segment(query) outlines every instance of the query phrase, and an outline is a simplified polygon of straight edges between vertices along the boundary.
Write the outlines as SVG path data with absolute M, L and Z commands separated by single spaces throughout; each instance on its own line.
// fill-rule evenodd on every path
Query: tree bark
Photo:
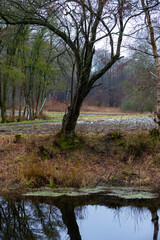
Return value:
M 36 104 L 36 115 L 35 113 L 36 117 L 37 117 L 39 113 L 40 97 L 41 93 L 41 83 L 39 83 L 38 91 L 37 95 Z
M 141 4 L 144 10 L 149 30 L 151 42 L 152 48 L 155 64 L 157 80 L 157 104 L 156 109 L 157 109 L 155 121 L 157 122 L 159 127 L 160 127 L 160 66 L 158 54 L 157 47 L 156 43 L 154 30 L 151 19 L 150 12 L 148 6 L 144 1 L 145 0 L 141 0 Z
M 73 99 L 72 103 L 68 108 L 68 112 L 64 115 L 62 123 L 61 135 L 62 133 L 65 138 L 74 138 L 75 134 L 75 129 L 78 117 L 79 117 L 80 111 L 83 101 L 87 94 L 84 89 L 86 89 L 82 87 L 78 90 L 77 90 Z
M 68 108 L 68 113 L 64 115 L 62 123 L 62 127 L 61 132 L 65 138 L 69 138 L 71 137 L 72 139 L 75 135 L 75 129 L 78 117 L 79 117 L 80 110 L 82 103 L 82 101 L 78 100 L 78 101 L 74 103 L 70 106 Z
M 71 84 L 71 88 L 70 92 L 71 90 L 70 97 L 70 104 L 72 104 L 73 98 L 73 87 L 74 75 L 75 67 L 75 63 L 73 63 L 72 71 Z
M 22 107 L 22 98 L 23 90 L 22 85 L 20 89 L 19 103 L 19 119 L 21 117 Z
M 3 98 L 1 104 L 1 111 L 2 123 L 5 123 L 6 121 L 6 101 L 7 97 L 6 96 L 7 86 L 6 82 L 3 82 Z
M 13 120 L 15 116 L 15 99 L 16 89 L 15 84 L 13 81 L 12 95 L 12 116 Z
M 1 75 L 1 71 L 0 74 L 0 104 L 1 116 L 2 114 L 2 86 Z

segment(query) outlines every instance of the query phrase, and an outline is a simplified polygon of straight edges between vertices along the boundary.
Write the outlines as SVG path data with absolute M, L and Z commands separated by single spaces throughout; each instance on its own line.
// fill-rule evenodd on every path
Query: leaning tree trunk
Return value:
M 61 133 L 64 137 L 65 138 L 74 138 L 75 134 L 75 129 L 77 121 L 78 118 L 80 113 L 80 109 L 82 105 L 83 101 L 87 94 L 85 92 L 85 88 L 81 87 L 82 88 L 77 91 L 76 91 L 75 95 L 71 104 L 68 108 L 68 112 L 64 115 L 62 123 L 62 126 Z

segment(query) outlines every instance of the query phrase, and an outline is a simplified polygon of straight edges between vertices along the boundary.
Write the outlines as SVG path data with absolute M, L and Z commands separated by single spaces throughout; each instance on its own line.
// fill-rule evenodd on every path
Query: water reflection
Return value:
M 111 204 L 95 204 L 94 202 L 86 200 L 80 202 L 75 199 L 67 198 L 60 198 L 56 201 L 52 199 L 47 200 L 41 199 L 37 200 L 23 200 L 17 199 L 15 200 L 0 198 L 0 239 L 5 240 L 37 240 L 46 239 L 63 240 L 67 239 L 74 240 L 95 240 L 99 239 L 104 240 L 109 239 L 116 240 L 114 239 L 133 240 L 158 240 L 158 233 L 159 229 L 158 216 L 159 212 L 157 207 L 153 207 L 143 208 L 127 206 L 111 206 Z
M 152 217 L 152 221 L 154 225 L 154 231 L 153 240 L 158 240 L 158 237 L 159 225 L 158 221 L 159 219 L 157 211 L 157 209 L 150 209 Z
M 16 201 L 1 199 L 0 202 L 0 233 L 1 239 L 8 240 L 20 240 L 24 239 L 28 240 L 33 239 L 52 239 L 57 240 L 61 239 L 60 233 L 65 231 L 66 227 L 64 225 L 62 220 L 62 216 L 58 208 L 54 206 L 46 204 L 36 203 L 29 201 Z
M 130 207 L 123 207 L 119 209 L 114 210 L 103 206 L 88 206 L 87 209 L 88 213 L 86 214 L 86 218 L 82 220 L 78 220 L 79 225 L 82 239 L 90 239 L 95 240 L 99 239 L 104 240 L 108 239 L 117 240 L 117 239 L 124 240 L 150 240 L 155 239 L 153 240 L 158 240 L 158 234 L 157 238 L 153 237 L 153 225 L 151 221 L 151 214 L 149 210 L 145 208 L 141 209 Z

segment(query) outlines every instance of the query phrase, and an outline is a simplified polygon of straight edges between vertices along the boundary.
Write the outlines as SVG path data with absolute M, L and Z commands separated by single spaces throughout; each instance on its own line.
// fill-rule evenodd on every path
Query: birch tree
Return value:
M 160 68 L 159 55 L 157 45 L 158 47 L 158 41 L 160 38 L 160 34 L 159 34 L 158 38 L 155 33 L 155 29 L 153 23 L 151 11 L 153 3 L 154 4 L 155 4 L 154 1 L 142 0 L 141 0 L 141 4 L 144 11 L 145 17 L 145 21 L 149 32 L 150 38 L 150 43 L 152 47 L 153 55 L 155 63 L 156 72 L 157 84 L 157 104 L 156 108 L 157 108 L 156 112 L 156 116 L 155 120 L 158 124 L 159 127 L 160 125 Z M 153 12 L 154 15 L 156 15 L 157 21 L 160 16 L 159 8 L 156 12 Z M 159 2 L 160 1 L 156 1 L 158 7 Z M 157 12 L 158 10 L 158 14 L 157 16 Z

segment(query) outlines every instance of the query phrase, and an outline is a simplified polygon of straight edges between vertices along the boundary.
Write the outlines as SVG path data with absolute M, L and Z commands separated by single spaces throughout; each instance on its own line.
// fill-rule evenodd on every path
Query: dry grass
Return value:
M 82 106 L 81 110 L 82 114 L 84 112 L 96 113 L 109 114 L 115 114 L 126 115 L 130 115 L 141 114 L 133 111 L 128 111 L 130 110 L 126 111 L 121 109 L 117 107 L 108 107 L 98 106 L 94 106 L 88 105 L 84 103 Z
M 118 113 L 125 113 L 119 108 L 112 108 L 100 106 L 101 107 L 95 106 L 94 106 L 83 104 L 81 110 L 81 112 L 92 112 L 107 113 L 115 114 Z
M 83 103 L 81 110 L 81 112 L 100 113 L 105 114 L 103 113 L 112 114 L 121 114 L 123 115 L 128 114 L 132 115 L 137 113 L 133 111 L 126 111 L 116 107 L 109 107 L 99 106 L 89 105 L 85 103 Z M 63 112 L 67 111 L 68 105 L 65 103 L 61 103 L 54 100 L 51 100 L 45 104 L 45 111 L 54 112 L 52 111 L 59 112 Z
M 50 112 L 51 110 L 51 112 L 54 111 L 61 112 L 65 112 L 67 109 L 67 104 L 65 103 L 61 103 L 56 101 L 52 99 L 53 100 L 48 101 L 45 105 L 45 109 L 44 107 L 45 110 Z
M 96 106 L 92 106 L 88 105 L 85 103 L 83 103 L 81 111 L 84 112 L 92 112 L 109 113 L 113 114 L 117 113 L 122 114 L 120 113 L 125 113 L 125 111 L 123 111 L 119 108 L 113 107 L 114 108 L 109 107 L 105 107 L 101 106 L 100 107 Z M 61 103 L 56 101 L 52 99 L 53 100 L 49 101 L 45 104 L 45 110 L 50 112 L 51 110 L 51 112 L 55 111 L 59 112 L 63 112 L 67 111 L 68 105 L 65 103 Z M 129 110 L 128 113 L 130 113 Z
M 59 186 L 64 187 L 91 187 L 108 183 L 115 184 L 151 185 L 155 186 L 160 183 L 160 151 L 159 149 L 160 145 L 158 136 L 155 137 L 146 132 L 144 133 L 126 133 L 121 135 L 120 133 L 111 133 L 106 136 L 85 135 L 82 140 L 85 143 L 76 149 L 69 150 L 65 150 L 55 144 L 53 144 L 54 136 L 47 136 L 25 135 L 17 143 L 14 136 L 0 136 L 0 182 L 1 190 L 18 184 L 21 187 L 34 187 L 48 185 L 46 186 L 55 187 Z

